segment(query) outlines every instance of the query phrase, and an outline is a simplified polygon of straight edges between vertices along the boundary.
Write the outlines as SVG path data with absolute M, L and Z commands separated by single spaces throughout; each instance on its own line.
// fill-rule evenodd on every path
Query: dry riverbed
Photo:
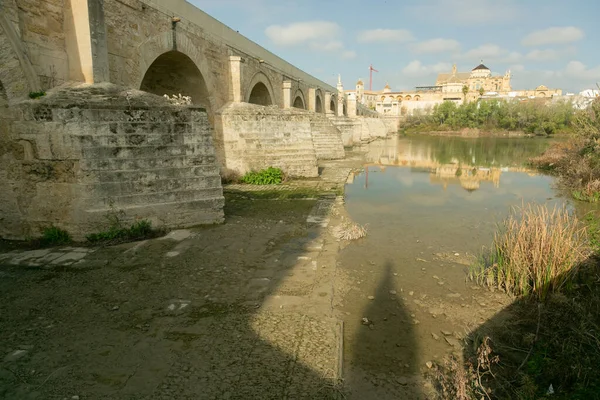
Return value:
M 491 294 L 465 282 L 463 269 L 472 259 L 459 249 L 428 249 L 418 261 L 419 269 L 408 275 L 383 256 L 360 265 L 345 264 L 339 252 L 360 252 L 363 241 L 348 242 L 336 240 L 333 229 L 349 219 L 339 190 L 352 166 L 361 165 L 358 157 L 327 165 L 311 199 L 294 199 L 300 196 L 252 194 L 235 187 L 227 195 L 225 225 L 175 231 L 162 238 L 101 248 L 72 246 L 28 251 L 5 247 L 0 254 L 0 397 L 10 399 L 372 399 L 433 399 L 433 389 L 428 380 L 429 364 L 451 353 L 462 354 L 463 337 L 510 301 L 503 293 Z

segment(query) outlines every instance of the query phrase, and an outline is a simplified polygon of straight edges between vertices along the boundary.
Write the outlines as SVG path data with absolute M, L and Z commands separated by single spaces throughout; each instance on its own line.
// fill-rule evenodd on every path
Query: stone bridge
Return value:
M 0 203 L 0 237 L 22 238 L 50 225 L 66 227 L 77 237 L 100 228 L 107 215 L 117 212 L 127 220 L 147 218 L 160 225 L 179 226 L 218 222 L 223 218 L 220 175 L 276 166 L 292 176 L 316 177 L 318 159 L 344 158 L 344 146 L 396 130 L 359 106 L 353 98 L 346 98 L 340 81 L 337 89 L 300 70 L 183 0 L 3 0 L 0 6 Z M 178 106 L 163 98 L 163 94 L 191 96 L 192 105 Z M 27 99 L 36 92 L 46 93 L 37 99 Z

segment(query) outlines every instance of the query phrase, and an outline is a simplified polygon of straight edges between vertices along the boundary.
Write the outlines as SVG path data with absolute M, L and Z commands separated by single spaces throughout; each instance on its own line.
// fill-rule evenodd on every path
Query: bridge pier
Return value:
M 308 91 L 308 101 L 307 108 L 309 111 L 316 112 L 316 89 L 314 88 L 309 88 Z
M 283 109 L 287 109 L 291 108 L 292 103 L 291 102 L 291 88 L 292 84 L 291 81 L 284 81 L 282 85 L 283 89 Z
M 239 103 L 243 101 L 242 97 L 241 74 L 241 62 L 242 58 L 239 56 L 229 56 L 230 64 L 230 83 L 232 90 L 231 98 L 233 103 Z
M 93 0 L 81 1 L 71 0 L 66 2 L 68 8 L 65 14 L 65 44 L 69 59 L 68 68 L 68 75 L 71 80 L 91 83 L 110 82 L 106 29 L 103 0 Z

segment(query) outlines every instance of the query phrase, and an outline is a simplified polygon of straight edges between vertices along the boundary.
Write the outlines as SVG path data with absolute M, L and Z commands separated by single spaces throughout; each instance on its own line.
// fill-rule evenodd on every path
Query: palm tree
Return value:
M 463 98 L 464 96 L 464 101 L 466 104 L 466 97 L 469 91 L 469 87 L 466 85 L 465 84 L 462 88 Z

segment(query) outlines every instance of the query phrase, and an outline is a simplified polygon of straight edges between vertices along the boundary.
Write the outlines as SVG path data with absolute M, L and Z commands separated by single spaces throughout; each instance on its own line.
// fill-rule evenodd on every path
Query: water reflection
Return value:
M 420 382 L 417 378 L 428 371 L 427 360 L 439 361 L 455 347 L 446 338 L 449 331 L 454 338 L 460 338 L 460 332 L 481 322 L 487 315 L 482 314 L 481 304 L 487 303 L 486 299 L 475 297 L 481 292 L 466 280 L 465 272 L 483 246 L 490 246 L 499 221 L 506 217 L 511 207 L 530 202 L 562 206 L 565 202 L 553 188 L 551 177 L 528 170 L 522 165 L 529 158 L 542 152 L 551 142 L 546 140 L 506 139 L 418 138 L 397 138 L 374 142 L 362 148 L 368 160 L 363 171 L 356 174 L 346 188 L 346 208 L 354 221 L 367 226 L 369 235 L 342 251 L 339 257 L 341 270 L 356 282 L 355 289 L 344 297 L 345 311 L 350 312 L 346 335 L 350 345 L 345 361 L 365 373 L 372 384 L 361 392 L 356 386 L 357 370 L 352 370 L 348 375 L 350 385 L 359 398 L 393 399 L 426 396 L 425 387 L 416 390 L 398 380 L 401 375 L 409 382 Z M 372 330 L 359 324 L 361 317 L 383 321 Z M 399 383 L 384 394 L 380 392 L 385 380 Z M 390 317 L 393 307 L 402 321 Z M 397 298 L 389 299 L 390 289 L 395 291 Z M 387 347 L 392 342 L 396 347 Z
M 450 185 L 457 185 L 469 192 L 479 189 L 482 182 L 489 182 L 498 189 L 500 183 L 500 178 L 503 172 L 526 172 L 530 175 L 536 175 L 535 171 L 526 167 L 526 162 L 529 158 L 540 154 L 551 144 L 550 140 L 542 139 L 434 137 L 423 136 L 410 138 L 396 137 L 370 143 L 360 148 L 366 155 L 364 188 L 369 188 L 369 173 L 373 171 L 372 167 L 377 167 L 380 172 L 385 172 L 386 167 L 391 166 L 410 167 L 411 173 L 429 173 L 429 182 L 433 185 L 439 185 L 446 189 Z

